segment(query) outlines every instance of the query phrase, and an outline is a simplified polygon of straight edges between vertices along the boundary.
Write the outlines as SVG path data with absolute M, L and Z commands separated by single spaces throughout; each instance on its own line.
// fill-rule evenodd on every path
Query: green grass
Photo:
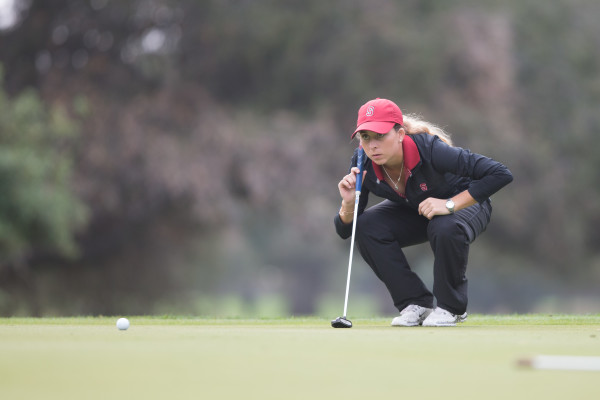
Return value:
M 389 318 L 353 319 L 353 329 L 331 329 L 328 320 L 316 318 L 262 319 L 217 319 L 182 317 L 132 317 L 129 331 L 118 331 L 115 326 L 117 317 L 52 318 L 0 318 L 0 398 L 5 399 L 103 399 L 116 398 L 143 399 L 325 399 L 340 397 L 348 399 L 380 398 L 509 399 L 574 399 L 595 398 L 600 372 L 534 371 L 516 367 L 519 358 L 540 354 L 600 356 L 600 315 L 508 315 L 498 316 L 474 315 L 457 328 L 391 328 Z

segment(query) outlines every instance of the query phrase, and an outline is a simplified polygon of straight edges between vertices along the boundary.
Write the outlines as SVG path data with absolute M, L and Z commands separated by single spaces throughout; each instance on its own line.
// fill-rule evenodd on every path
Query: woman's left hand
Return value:
M 451 212 L 447 209 L 446 204 L 447 200 L 434 198 L 430 197 L 420 203 L 418 208 L 419 214 L 424 216 L 430 220 L 437 215 L 447 215 Z

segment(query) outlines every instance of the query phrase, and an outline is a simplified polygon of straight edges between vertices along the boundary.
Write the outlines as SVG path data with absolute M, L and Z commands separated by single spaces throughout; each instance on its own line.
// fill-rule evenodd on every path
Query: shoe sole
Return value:
M 423 326 L 428 327 L 455 327 L 457 323 L 461 323 L 465 321 L 467 319 L 467 315 L 466 317 L 459 316 L 456 321 L 447 323 L 423 323 Z
M 408 324 L 396 324 L 392 323 L 391 326 L 396 327 L 413 327 L 421 325 L 420 323 Z
M 449 323 L 445 324 L 439 323 L 436 324 L 430 323 L 426 324 L 423 324 L 424 327 L 455 327 L 456 325 L 456 323 Z

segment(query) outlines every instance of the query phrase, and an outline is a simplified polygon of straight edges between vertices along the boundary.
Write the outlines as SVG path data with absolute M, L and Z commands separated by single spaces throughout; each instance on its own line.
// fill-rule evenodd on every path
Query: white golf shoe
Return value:
M 446 310 L 439 307 L 436 308 L 422 323 L 423 326 L 433 327 L 452 326 L 456 326 L 456 322 L 457 323 L 465 321 L 467 317 L 467 313 L 460 315 L 453 314 Z
M 404 326 L 408 327 L 413 326 L 417 326 L 421 325 L 424 320 L 429 316 L 433 309 L 423 307 L 413 304 L 406 306 L 400 313 L 400 316 L 393 318 L 391 325 L 394 326 Z

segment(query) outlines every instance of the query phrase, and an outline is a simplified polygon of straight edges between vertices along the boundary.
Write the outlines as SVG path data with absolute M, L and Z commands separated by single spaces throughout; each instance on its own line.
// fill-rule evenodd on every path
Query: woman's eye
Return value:
M 379 139 L 383 139 L 384 135 L 385 134 L 378 134 L 377 137 Z

